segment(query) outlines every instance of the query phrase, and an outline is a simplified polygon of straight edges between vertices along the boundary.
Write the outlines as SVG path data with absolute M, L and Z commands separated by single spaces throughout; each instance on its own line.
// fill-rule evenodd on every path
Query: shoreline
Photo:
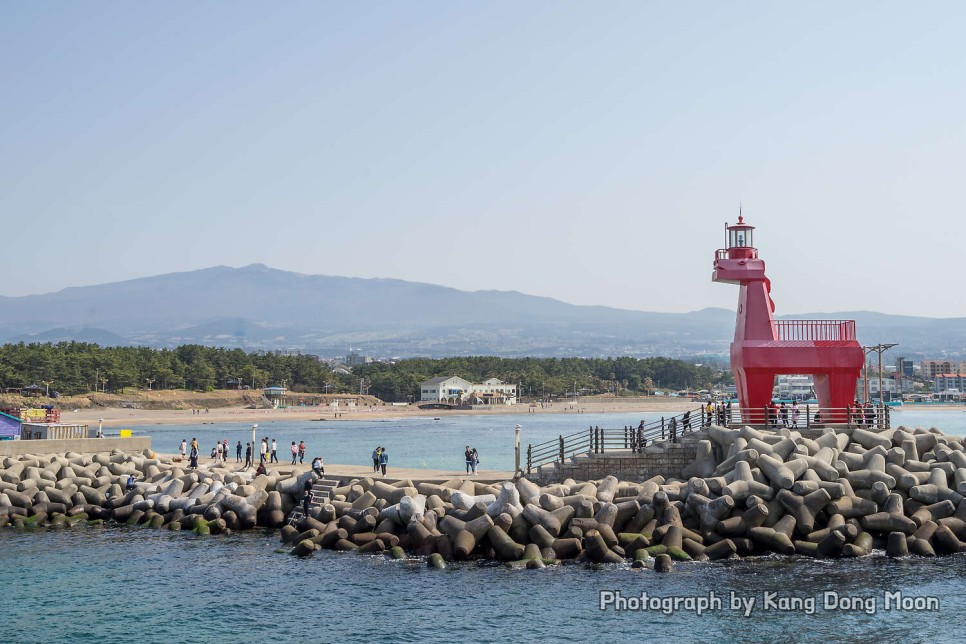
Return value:
M 646 413 L 665 412 L 673 414 L 697 408 L 702 403 L 675 399 L 655 399 L 649 400 L 580 401 L 575 405 L 568 401 L 551 403 L 534 407 L 529 404 L 501 405 L 486 410 L 474 409 L 460 410 L 420 409 L 414 405 L 390 405 L 348 408 L 314 407 L 292 407 L 280 409 L 251 409 L 243 407 L 213 408 L 206 413 L 203 408 L 200 414 L 192 410 L 160 410 L 117 408 L 104 408 L 62 411 L 61 422 L 87 424 L 95 427 L 102 418 L 104 426 L 115 427 L 126 425 L 174 425 L 264 422 L 283 420 L 305 420 L 327 422 L 415 417 L 480 416 L 484 415 L 547 414 L 572 415 L 586 413 Z

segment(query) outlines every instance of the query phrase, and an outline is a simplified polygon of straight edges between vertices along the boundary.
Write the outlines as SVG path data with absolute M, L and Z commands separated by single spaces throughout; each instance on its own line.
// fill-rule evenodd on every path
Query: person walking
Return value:
M 242 450 L 242 444 L 240 440 L 239 440 L 236 445 L 236 463 L 241 462 Z
M 229 447 L 227 439 L 223 439 L 223 447 L 222 452 L 223 458 L 223 462 L 227 463 L 228 455 L 229 451 Z
M 253 464 L 252 446 L 251 443 L 246 443 L 246 448 L 245 459 L 246 457 L 244 468 L 245 469 L 252 466 Z
M 292 458 L 291 463 L 292 465 L 296 464 L 298 452 L 298 448 L 294 440 L 291 444 L 291 456 Z
M 306 450 L 306 446 L 304 440 L 299 442 L 298 450 L 299 464 L 304 463 L 304 458 Z
M 468 444 L 465 448 L 465 455 L 466 473 L 470 474 L 472 467 L 472 460 L 473 454 Z
M 798 421 L 800 416 L 800 411 L 797 400 L 794 400 L 791 407 L 791 429 L 797 429 L 798 425 Z
M 181 458 L 183 461 L 186 457 L 187 453 L 187 442 L 184 438 L 181 442 L 179 450 Z
M 371 456 L 373 463 L 373 472 L 378 474 L 380 467 L 379 469 L 379 464 L 380 448 L 378 445 L 373 451 Z M 469 448 L 467 445 L 467 451 Z
M 471 458 L 472 474 L 475 475 L 479 472 L 477 472 L 479 461 L 479 456 L 476 448 L 473 448 L 471 454 Z
M 379 458 L 379 462 L 381 470 L 382 476 L 386 475 L 388 460 L 388 456 L 386 448 L 382 447 L 380 453 Z
M 260 465 L 266 461 L 268 449 L 267 441 L 264 437 L 260 443 L 260 448 L 259 446 L 260 454 Z
M 276 439 L 273 438 L 271 442 L 271 455 L 270 462 L 278 463 L 277 450 L 277 444 Z
M 313 497 L 312 490 L 313 482 L 310 480 L 306 480 L 304 485 L 303 506 L 303 515 L 307 518 L 309 515 L 309 508 Z
M 190 469 L 196 469 L 198 466 L 198 456 L 199 454 L 196 440 L 194 438 L 191 443 L 190 454 Z

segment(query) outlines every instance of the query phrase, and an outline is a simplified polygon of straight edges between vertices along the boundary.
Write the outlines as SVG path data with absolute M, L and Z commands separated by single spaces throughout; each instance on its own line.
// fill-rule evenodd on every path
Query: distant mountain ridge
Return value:
M 600 306 L 582 306 L 512 291 L 465 291 L 443 286 L 392 279 L 373 279 L 301 274 L 254 264 L 239 268 L 221 266 L 92 286 L 67 288 L 54 293 L 0 298 L 0 339 L 4 341 L 40 342 L 73 339 L 112 345 L 174 346 L 190 343 L 244 348 L 250 350 L 294 350 L 325 355 L 342 355 L 350 345 L 377 356 L 499 355 L 506 356 L 630 356 L 726 354 L 733 331 L 734 311 L 713 307 L 683 314 L 633 311 Z M 966 345 L 966 319 L 936 319 L 865 312 L 795 315 L 807 319 L 857 319 L 861 343 L 900 342 L 907 356 L 938 351 L 963 352 Z

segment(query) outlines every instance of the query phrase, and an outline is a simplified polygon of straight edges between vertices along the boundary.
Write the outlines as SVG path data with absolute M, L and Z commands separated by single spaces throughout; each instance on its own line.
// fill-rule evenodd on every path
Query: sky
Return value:
M 966 46 L 966 3 L 952 3 L 538 2 L 345 2 L 1 3 L 0 15 L 0 215 L 5 233 L 0 294 L 14 296 L 215 266 L 257 263 L 302 273 L 403 279 L 473 290 L 512 290 L 571 302 L 649 311 L 684 312 L 711 306 L 736 307 L 737 287 L 710 283 L 713 258 L 741 207 L 766 265 L 778 314 L 864 310 L 939 317 L 966 316 L 956 265 L 966 238 Z

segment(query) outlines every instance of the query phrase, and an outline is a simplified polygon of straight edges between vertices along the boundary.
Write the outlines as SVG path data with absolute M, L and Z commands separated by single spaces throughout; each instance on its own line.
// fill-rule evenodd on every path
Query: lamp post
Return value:
M 521 454 L 520 450 L 521 442 L 521 425 L 516 424 L 515 429 L 515 473 L 520 471 L 520 464 Z
M 103 418 L 99 418 L 98 421 L 99 425 L 98 426 L 97 438 L 102 438 L 104 437 L 103 430 Z
M 885 409 L 882 382 L 882 353 L 893 347 L 898 346 L 898 343 L 881 343 L 876 345 L 863 347 L 867 355 L 875 350 L 878 356 L 878 390 L 880 402 L 880 413 Z

